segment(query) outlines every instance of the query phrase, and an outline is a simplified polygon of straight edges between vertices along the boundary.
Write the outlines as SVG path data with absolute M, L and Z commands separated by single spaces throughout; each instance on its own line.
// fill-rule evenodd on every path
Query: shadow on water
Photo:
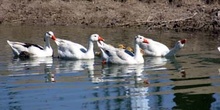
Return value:
M 200 110 L 205 109 L 203 110 L 210 109 L 219 109 L 220 106 L 213 103 L 218 103 L 220 99 L 216 98 L 220 96 L 218 95 L 220 94 L 211 92 L 216 90 L 214 89 L 219 89 L 219 82 L 217 82 L 218 84 L 218 86 L 212 87 L 216 82 L 216 81 L 211 79 L 215 78 L 214 79 L 218 78 L 219 80 L 219 76 L 215 76 L 217 75 L 209 72 L 205 74 L 212 74 L 210 75 L 200 75 L 192 77 L 180 79 L 170 79 L 173 80 L 175 82 L 182 82 L 182 85 L 177 85 L 172 88 L 175 91 L 180 91 L 175 93 L 174 94 L 175 98 L 173 100 L 177 105 L 172 108 L 175 109 L 184 109 L 182 110 L 189 109 L 196 109 Z M 210 63 L 219 63 L 218 58 L 209 58 L 201 57 L 198 55 L 197 54 L 193 54 L 194 58 L 199 59 L 195 64 L 201 64 L 201 66 L 195 66 L 198 67 L 207 67 L 207 65 L 211 65 L 210 66 L 213 64 L 207 64 Z M 187 72 L 183 74 L 189 74 L 189 68 L 186 69 Z M 186 80 L 187 82 L 191 82 L 191 84 L 186 84 Z M 198 73 L 201 71 L 192 71 Z M 192 55 L 187 55 L 190 57 L 192 57 Z M 194 57 L 197 56 L 199 56 L 200 57 Z M 193 68 L 195 67 L 190 67 Z
M 211 105 L 212 103 L 216 101 L 216 99 L 212 96 L 215 94 L 196 94 L 180 93 L 175 93 L 175 98 L 172 100 L 176 102 L 177 106 L 173 107 L 173 109 L 181 109 L 185 110 L 190 109 L 195 109 L 202 110 L 200 109 L 206 110 L 212 108 Z M 200 85 L 190 86 L 191 88 L 195 87 L 210 86 L 210 84 L 205 84 L 207 85 Z M 173 89 L 175 90 L 176 89 L 188 89 L 188 87 L 174 87 Z

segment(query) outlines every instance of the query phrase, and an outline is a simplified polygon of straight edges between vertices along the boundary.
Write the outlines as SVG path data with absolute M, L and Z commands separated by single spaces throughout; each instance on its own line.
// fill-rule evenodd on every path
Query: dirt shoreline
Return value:
M 180 31 L 192 31 L 196 30 L 207 31 L 220 31 L 220 0 L 2 0 L 0 3 L 0 24 L 3 25 L 9 24 L 12 25 L 67 25 L 80 26 L 103 27 L 146 27 L 149 29 L 164 29 Z

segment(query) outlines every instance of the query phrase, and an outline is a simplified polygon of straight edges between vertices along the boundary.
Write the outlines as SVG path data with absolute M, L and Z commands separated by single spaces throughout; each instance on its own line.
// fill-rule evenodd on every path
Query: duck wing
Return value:
M 57 38 L 55 41 L 55 42 L 58 46 L 59 47 L 68 49 L 73 48 L 78 49 L 82 52 L 84 53 L 87 52 L 87 49 L 83 46 L 80 44 L 67 40 Z
M 134 59 L 134 54 L 131 52 L 125 49 L 121 49 L 117 48 L 116 54 L 120 59 L 125 60 L 129 60 L 127 61 L 132 60 Z

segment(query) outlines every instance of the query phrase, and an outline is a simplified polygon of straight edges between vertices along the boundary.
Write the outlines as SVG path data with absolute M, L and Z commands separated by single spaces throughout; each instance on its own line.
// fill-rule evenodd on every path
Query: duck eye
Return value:
M 48 32 L 47 33 L 48 35 L 52 35 Z

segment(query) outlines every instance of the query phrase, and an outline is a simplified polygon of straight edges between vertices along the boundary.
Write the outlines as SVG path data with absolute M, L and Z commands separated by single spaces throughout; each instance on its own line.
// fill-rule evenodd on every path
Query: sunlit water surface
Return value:
M 0 45 L 1 49 L 0 56 L 0 108 L 3 110 L 132 110 L 160 110 L 158 109 L 167 110 L 171 109 L 186 110 L 190 109 L 195 110 L 206 110 L 211 109 L 215 110 L 220 109 L 220 53 L 216 50 L 219 43 L 219 37 L 210 35 L 206 33 L 184 33 L 153 31 L 145 31 L 145 29 L 123 29 L 119 28 L 113 29 L 84 28 L 64 27 L 50 27 L 12 26 L 0 26 Z M 28 42 L 43 45 L 43 36 L 47 30 L 52 30 L 57 37 L 74 41 L 87 46 L 88 37 L 93 33 L 97 33 L 104 38 L 106 42 L 116 46 L 120 43 L 129 46 L 133 47 L 133 39 L 135 35 L 140 34 L 164 43 L 171 48 L 177 40 L 187 38 L 188 42 L 175 58 L 159 58 L 145 57 L 145 63 L 140 65 L 101 65 L 101 58 L 97 56 L 94 60 L 78 60 L 74 61 L 57 59 L 56 44 L 51 40 L 51 44 L 55 51 L 55 58 L 42 58 L 26 60 L 13 59 L 12 52 L 9 46 L 7 45 L 6 40 Z M 99 50 L 95 44 L 95 52 Z

